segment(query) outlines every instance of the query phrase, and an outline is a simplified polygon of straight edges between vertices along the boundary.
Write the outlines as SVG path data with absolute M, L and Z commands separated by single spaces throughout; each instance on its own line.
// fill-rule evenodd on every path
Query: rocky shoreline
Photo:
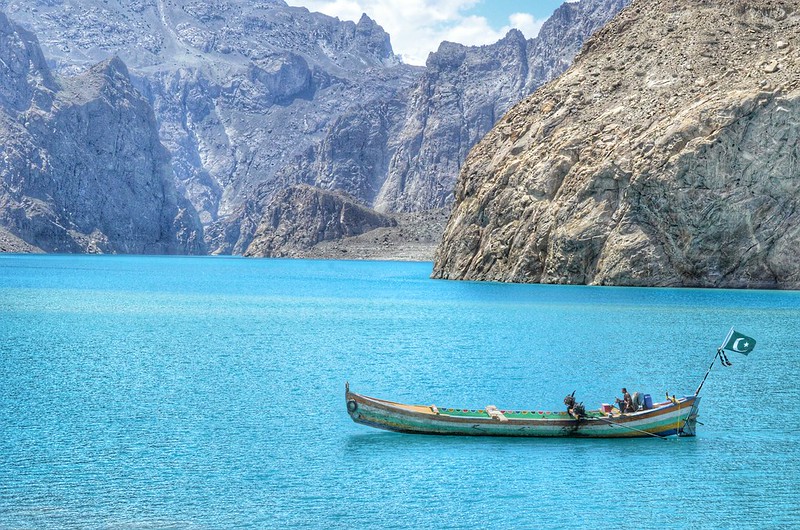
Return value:
M 432 211 L 393 214 L 388 217 L 394 221 L 391 225 L 373 229 L 358 235 L 319 242 L 307 248 L 296 248 L 289 251 L 280 253 L 279 257 L 315 259 L 405 261 L 417 261 L 432 262 L 449 215 L 449 209 L 430 210 Z

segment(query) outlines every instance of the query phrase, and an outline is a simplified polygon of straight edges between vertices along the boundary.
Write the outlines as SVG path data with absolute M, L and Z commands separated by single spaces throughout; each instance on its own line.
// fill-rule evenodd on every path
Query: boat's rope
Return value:
M 721 362 L 724 366 L 729 366 L 732 364 L 728 360 L 726 356 L 723 358 L 724 354 L 724 350 L 721 348 L 719 348 L 716 353 L 708 369 L 696 391 L 694 396 L 697 396 L 702 388 L 709 374 L 715 363 L 717 358 L 719 357 Z
M 613 422 L 604 418 L 595 418 L 606 423 L 610 425 L 619 427 L 645 434 L 649 436 L 668 441 L 667 437 L 664 437 L 639 429 L 625 425 Z

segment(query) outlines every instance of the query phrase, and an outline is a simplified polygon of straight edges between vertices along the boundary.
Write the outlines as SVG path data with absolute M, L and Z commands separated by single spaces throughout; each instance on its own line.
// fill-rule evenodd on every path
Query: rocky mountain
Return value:
M 173 171 L 205 226 L 212 251 L 243 253 L 260 219 L 241 218 L 250 212 L 254 196 L 270 198 L 278 190 L 310 180 L 304 175 L 294 175 L 284 169 L 322 144 L 332 128 L 348 127 L 344 114 L 360 115 L 362 109 L 404 106 L 400 95 L 411 83 L 420 69 L 401 64 L 393 54 L 388 35 L 366 15 L 356 24 L 291 7 L 279 0 L 56 0 L 0 0 L 9 15 L 39 34 L 47 56 L 58 72 L 79 72 L 98 61 L 117 54 L 129 67 L 138 89 L 150 100 L 158 119 L 161 140 L 170 152 Z M 342 190 L 368 203 L 372 174 L 367 170 L 343 183 L 334 175 L 314 175 L 322 188 Z M 243 241 L 215 237 L 238 233 Z
M 39 35 L 48 61 L 59 75 L 81 74 L 98 62 L 117 55 L 130 70 L 132 81 L 154 109 L 161 141 L 169 153 L 178 195 L 185 195 L 203 224 L 205 242 L 210 252 L 243 254 L 255 242 L 256 230 L 274 206 L 276 194 L 299 184 L 342 193 L 366 207 L 389 213 L 440 209 L 451 205 L 454 180 L 468 151 L 514 103 L 566 68 L 584 40 L 629 0 L 584 0 L 563 5 L 543 28 L 539 37 L 528 41 L 516 30 L 495 45 L 473 48 L 446 43 L 429 60 L 426 69 L 401 64 L 394 56 L 388 35 L 366 15 L 356 24 L 288 6 L 281 0 L 0 0 L 0 9 Z
M 152 108 L 133 87 L 124 64 L 113 58 L 96 65 L 77 77 L 56 77 L 50 72 L 35 36 L 11 22 L 0 12 L 0 137 L 3 141 L 0 151 L 0 222 L 4 250 L 62 252 L 203 253 L 202 228 L 192 207 L 177 194 L 169 165 L 169 155 L 160 142 Z
M 396 226 L 395 220 L 360 205 L 350 198 L 340 194 L 305 185 L 297 185 L 280 191 L 273 197 L 255 233 L 255 241 L 249 247 L 245 255 L 252 256 L 291 257 L 300 255 L 322 242 L 357 236 L 377 228 Z
M 587 42 L 571 69 L 512 109 L 473 150 L 460 175 L 456 189 L 456 204 L 436 256 L 434 276 L 441 278 L 608 285 L 800 288 L 800 271 L 795 260 L 800 251 L 800 69 L 799 59 L 800 9 L 796 2 L 776 0 L 668 0 L 661 2 L 637 0 Z
M 363 204 L 385 213 L 438 211 L 451 206 L 456 176 L 468 152 L 511 106 L 566 69 L 585 39 L 604 24 L 630 0 L 584 0 L 577 3 L 564 3 L 546 23 L 537 38 L 526 40 L 519 31 L 513 30 L 503 39 L 490 46 L 470 47 L 445 42 L 428 60 L 424 70 L 402 98 L 383 104 L 356 105 L 335 120 L 322 140 L 279 171 L 281 186 L 299 182 L 326 189 L 346 191 Z M 239 236 L 231 250 L 238 254 L 259 240 L 251 233 L 267 203 L 261 201 L 243 207 L 230 219 L 238 226 L 226 228 Z M 414 227 L 421 216 L 416 216 L 405 232 L 410 235 L 428 231 Z M 272 194 L 263 192 L 259 194 L 269 202 Z M 421 218 L 438 219 L 435 214 Z
M 428 59 L 424 73 L 412 88 L 408 108 L 388 170 L 388 175 L 375 202 L 375 207 L 382 211 L 414 211 L 452 205 L 454 186 L 461 166 L 469 151 L 511 107 L 542 85 L 566 70 L 586 39 L 605 24 L 627 4 L 630 0 L 583 0 L 579 2 L 562 4 L 544 24 L 537 38 L 527 39 L 517 30 L 512 30 L 503 39 L 492 45 L 472 47 L 446 42 Z

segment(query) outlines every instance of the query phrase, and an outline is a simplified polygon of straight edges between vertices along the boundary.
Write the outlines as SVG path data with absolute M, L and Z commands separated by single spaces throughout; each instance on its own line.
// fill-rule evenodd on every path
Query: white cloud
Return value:
M 526 13 L 515 13 L 509 16 L 510 27 L 518 29 L 528 38 L 531 38 L 537 36 L 543 24 L 544 20 L 539 20 L 530 14 Z
M 512 28 L 517 28 L 528 38 L 536 37 L 543 22 L 526 13 L 515 13 L 510 16 L 507 25 L 498 29 L 493 28 L 485 17 L 470 15 L 469 10 L 478 4 L 479 0 L 379 0 L 286 0 L 291 5 L 300 6 L 345 20 L 357 21 L 362 13 L 366 13 L 386 30 L 391 36 L 393 50 L 402 56 L 404 61 L 411 64 L 424 64 L 429 52 L 436 50 L 441 42 L 446 40 L 468 45 L 481 45 L 493 43 L 500 39 Z

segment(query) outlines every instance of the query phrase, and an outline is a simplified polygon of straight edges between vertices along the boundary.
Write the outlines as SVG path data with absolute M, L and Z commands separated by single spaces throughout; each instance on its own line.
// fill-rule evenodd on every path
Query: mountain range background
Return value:
M 446 222 L 458 173 L 471 147 L 516 103 L 567 68 L 585 40 L 628 3 L 622 0 L 586 0 L 561 6 L 533 40 L 514 30 L 493 46 L 470 47 L 444 42 L 423 67 L 404 65 L 393 53 L 388 33 L 365 15 L 355 24 L 290 6 L 279 0 L 164 1 L 0 0 L 5 55 L 0 78 L 6 98 L 0 101 L 6 147 L 1 167 L 0 244 L 6 250 L 60 252 L 239 254 L 266 256 L 304 256 L 329 248 L 328 254 L 430 259 Z
M 800 32 L 800 10 L 795 2 L 779 0 L 666 0 L 584 0 L 562 4 L 532 40 L 513 30 L 493 45 L 470 47 L 444 41 L 422 67 L 403 64 L 393 52 L 389 35 L 367 15 L 351 23 L 273 0 L 32 0 L 0 0 L 0 211 L 0 250 L 30 252 L 160 253 L 407 259 L 435 259 L 435 278 L 556 283 L 722 287 L 800 288 L 800 222 L 799 71 L 796 37 Z

